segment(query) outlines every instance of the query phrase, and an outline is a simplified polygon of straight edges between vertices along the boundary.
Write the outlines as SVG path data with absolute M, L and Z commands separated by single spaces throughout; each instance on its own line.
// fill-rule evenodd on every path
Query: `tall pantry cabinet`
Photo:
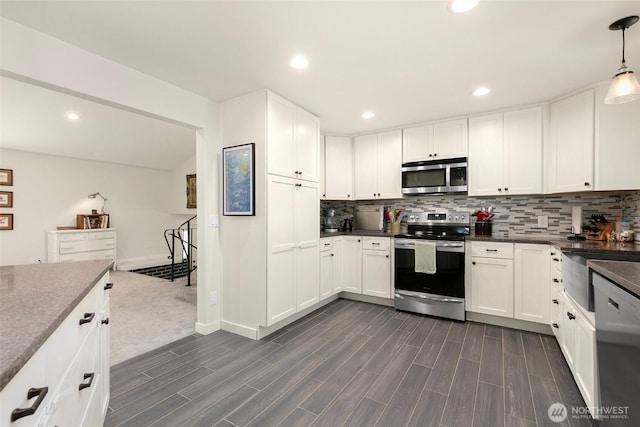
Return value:
M 319 165 L 320 139 L 318 118 L 274 93 L 265 90 L 227 101 L 221 107 L 222 144 L 226 147 L 249 143 L 255 143 L 255 216 L 246 217 L 223 216 L 220 227 L 223 283 L 221 325 L 223 329 L 256 339 L 268 333 L 268 328 L 280 321 L 317 303 L 320 295 L 319 270 L 319 237 L 320 224 Z

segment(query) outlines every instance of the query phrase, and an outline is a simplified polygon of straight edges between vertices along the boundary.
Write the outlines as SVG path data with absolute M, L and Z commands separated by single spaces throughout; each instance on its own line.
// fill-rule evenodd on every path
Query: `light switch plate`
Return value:
M 219 216 L 216 214 L 211 214 L 209 220 L 209 226 L 212 227 L 218 227 L 219 225 Z

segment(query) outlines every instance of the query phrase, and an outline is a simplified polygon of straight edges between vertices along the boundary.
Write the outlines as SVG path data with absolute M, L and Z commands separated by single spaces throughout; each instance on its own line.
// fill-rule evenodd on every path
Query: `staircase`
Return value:
M 191 225 L 197 216 L 193 216 L 178 227 L 173 229 L 166 229 L 164 232 L 164 237 L 170 253 L 168 257 L 171 261 L 168 280 L 174 281 L 178 277 L 187 276 L 187 286 L 191 286 L 191 274 L 197 267 L 197 247 L 192 243 L 195 241 L 194 236 L 195 228 Z

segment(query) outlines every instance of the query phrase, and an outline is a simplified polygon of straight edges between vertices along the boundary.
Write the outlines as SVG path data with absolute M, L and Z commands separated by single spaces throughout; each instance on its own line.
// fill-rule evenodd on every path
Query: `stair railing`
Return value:
M 193 216 L 178 227 L 173 229 L 166 229 L 164 232 L 164 237 L 170 253 L 171 254 L 167 257 L 171 259 L 171 281 L 175 280 L 176 250 L 176 241 L 178 244 L 177 249 L 181 251 L 182 261 L 181 260 L 182 267 L 186 262 L 187 270 L 187 286 L 191 286 L 191 273 L 197 269 L 197 263 L 192 262 L 196 259 L 197 247 L 193 243 L 193 235 L 194 227 L 190 224 L 198 216 Z

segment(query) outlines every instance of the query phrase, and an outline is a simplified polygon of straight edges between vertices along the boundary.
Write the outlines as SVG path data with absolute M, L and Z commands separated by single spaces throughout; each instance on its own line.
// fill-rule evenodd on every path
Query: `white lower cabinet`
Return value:
M 362 237 L 358 236 L 343 236 L 342 259 L 342 290 L 349 292 L 361 294 L 362 292 Z
M 362 255 L 362 282 L 363 286 L 362 293 L 365 295 L 369 295 L 384 298 L 391 298 L 391 268 L 390 251 L 388 247 L 387 249 L 364 249 Z
M 514 318 L 534 322 L 547 324 L 549 320 L 549 310 L 550 256 L 550 249 L 548 245 L 534 244 L 515 244 L 514 255 Z
M 104 314 L 109 312 L 108 273 L 107 272 L 30 359 L 3 389 L 0 393 L 0 425 L 14 427 L 37 426 L 70 426 L 97 427 L 103 425 L 109 402 L 109 344 L 108 321 Z M 42 389 L 43 397 L 34 413 L 20 418 L 12 422 L 12 414 L 16 409 L 33 407 L 38 400 L 37 394 L 28 399 L 28 391 L 32 388 Z
M 332 248 L 332 238 L 320 238 L 320 300 L 325 299 L 333 294 L 334 270 L 333 262 L 335 257 Z
M 472 311 L 485 314 L 506 317 L 513 317 L 513 259 L 503 259 L 472 257 L 471 278 L 471 287 Z
M 471 255 L 470 278 L 471 300 L 471 311 L 479 313 L 540 323 L 549 324 L 549 292 L 550 250 L 548 245 L 534 244 L 474 241 L 469 244 Z
M 333 278 L 332 285 L 333 287 L 332 294 L 336 294 L 343 290 L 343 280 L 344 252 L 343 250 L 345 237 L 339 236 L 333 238 L 332 247 L 332 266 Z

